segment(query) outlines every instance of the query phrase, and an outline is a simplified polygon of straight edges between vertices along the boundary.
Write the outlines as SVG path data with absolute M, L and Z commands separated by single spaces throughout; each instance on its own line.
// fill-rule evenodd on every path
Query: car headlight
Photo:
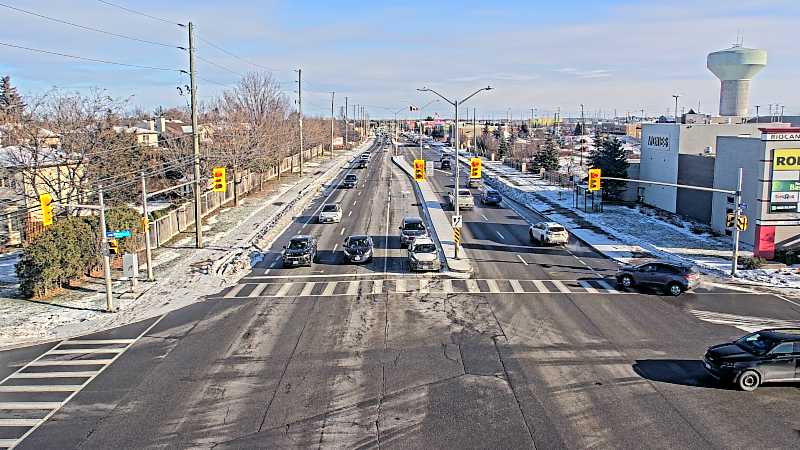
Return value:
M 735 367 L 735 363 L 733 362 L 721 362 L 719 365 L 720 368 L 723 368 L 730 369 Z

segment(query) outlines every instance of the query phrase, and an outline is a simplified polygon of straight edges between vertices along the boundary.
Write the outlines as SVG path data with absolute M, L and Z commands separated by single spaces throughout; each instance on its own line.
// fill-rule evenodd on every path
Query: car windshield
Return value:
M 322 212 L 336 212 L 337 210 L 337 205 L 329 204 L 328 205 L 324 205 Z
M 553 226 L 548 228 L 549 232 L 562 232 L 566 230 L 563 227 L 559 226 Z
M 735 342 L 740 347 L 749 352 L 760 356 L 765 354 L 769 351 L 780 342 L 771 336 L 760 333 L 752 333 L 741 338 Z
M 424 230 L 424 226 L 421 222 L 417 222 L 411 221 L 410 222 L 406 222 L 404 226 L 404 230 L 413 231 L 420 231 Z
M 303 240 L 297 239 L 299 240 L 293 240 L 289 242 L 288 248 L 291 250 L 303 250 L 307 248 L 308 248 L 308 241 L 303 239 Z
M 471 194 L 469 190 L 465 189 L 460 189 L 458 195 L 461 196 L 471 196 Z
M 369 246 L 369 242 L 368 238 L 364 237 L 360 238 L 351 238 L 349 241 L 349 246 L 354 247 L 364 247 Z
M 431 253 L 436 252 L 436 248 L 434 244 L 430 243 L 431 244 L 428 243 L 424 244 L 415 245 L 412 252 L 416 253 Z
M 356 180 L 356 176 L 354 175 L 349 175 L 344 179 L 349 180 Z

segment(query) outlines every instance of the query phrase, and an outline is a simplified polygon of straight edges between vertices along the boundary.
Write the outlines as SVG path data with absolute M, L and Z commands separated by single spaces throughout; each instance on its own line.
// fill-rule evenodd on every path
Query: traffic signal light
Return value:
M 735 214 L 731 212 L 726 215 L 726 228 L 732 228 L 734 225 L 735 218 Z
M 117 239 L 111 239 L 109 240 L 108 241 L 108 248 L 109 256 L 113 255 L 117 255 L 120 253 L 119 246 Z
M 53 221 L 53 214 L 52 197 L 50 193 L 44 193 L 39 196 L 40 205 L 42 213 L 42 222 L 44 226 L 52 225 Z
M 470 178 L 481 178 L 482 172 L 482 160 L 476 157 L 470 159 Z
M 425 181 L 425 161 L 421 159 L 415 159 L 414 162 L 414 177 L 416 181 Z
M 226 180 L 226 169 L 223 167 L 217 167 L 212 169 L 213 180 L 212 187 L 213 192 L 226 192 L 227 183 Z
M 597 168 L 589 169 L 588 174 L 589 174 L 588 189 L 590 191 L 597 191 L 601 189 L 601 169 Z

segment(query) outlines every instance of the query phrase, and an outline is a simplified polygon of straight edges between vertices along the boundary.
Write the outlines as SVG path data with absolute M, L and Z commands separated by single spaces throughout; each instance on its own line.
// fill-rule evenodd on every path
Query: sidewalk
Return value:
M 655 257 L 698 266 L 707 273 L 731 281 L 729 277 L 732 253 L 732 243 L 730 237 L 713 235 L 708 225 L 693 222 L 644 206 L 605 205 L 603 213 L 589 213 L 573 208 L 573 193 L 571 189 L 549 184 L 536 175 L 522 172 L 498 162 L 485 161 L 483 170 L 485 182 L 513 200 L 534 210 L 567 227 L 572 234 L 608 257 L 622 263 L 628 263 L 638 259 Z M 781 288 L 800 288 L 800 272 L 795 268 L 779 270 L 739 270 L 736 282 Z M 740 256 L 752 256 L 752 252 L 742 249 Z M 460 157 L 461 163 L 468 164 L 467 158 Z
M 369 145 L 369 141 L 360 147 L 346 152 L 337 152 L 333 160 L 325 157 L 309 161 L 304 165 L 305 173 L 302 179 L 296 174 L 273 181 L 265 190 L 242 199 L 239 207 L 225 207 L 218 214 L 203 218 L 204 248 L 194 249 L 194 233 L 187 233 L 173 242 L 153 251 L 155 282 L 140 282 L 138 290 L 130 293 L 130 282 L 118 281 L 114 283 L 114 306 L 120 309 L 115 313 L 104 313 L 105 299 L 103 279 L 92 279 L 80 287 L 66 290 L 61 294 L 42 302 L 14 298 L 15 286 L 6 282 L 0 286 L 0 316 L 5 324 L 0 329 L 0 348 L 69 337 L 126 324 L 184 307 L 235 283 L 261 256 L 260 249 L 277 236 L 291 221 L 292 215 L 301 210 L 316 196 L 354 154 Z

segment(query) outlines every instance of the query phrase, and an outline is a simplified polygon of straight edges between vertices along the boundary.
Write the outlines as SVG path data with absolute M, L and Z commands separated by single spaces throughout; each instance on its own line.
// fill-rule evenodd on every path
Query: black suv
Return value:
M 440 163 L 440 169 L 443 170 L 450 170 L 451 168 L 451 163 L 449 159 L 442 159 Z
M 345 238 L 343 245 L 343 251 L 347 261 L 356 263 L 363 262 L 370 262 L 373 257 L 373 250 L 374 246 L 372 238 L 370 236 L 362 235 L 353 235 Z
M 766 329 L 749 334 L 733 342 L 710 347 L 705 354 L 703 365 L 710 374 L 721 381 L 733 383 L 745 391 L 752 391 L 765 382 L 775 382 L 800 381 L 800 328 L 781 328 L 777 329 Z
M 343 187 L 348 188 L 354 188 L 356 185 L 358 180 L 356 175 L 354 174 L 350 174 L 346 175 L 342 184 Z
M 678 296 L 682 293 L 692 289 L 698 285 L 700 280 L 696 269 L 663 261 L 653 261 L 642 264 L 622 266 L 615 276 L 618 285 L 625 288 L 630 288 L 636 286 L 655 288 L 661 289 L 666 293 L 673 296 Z
M 311 266 L 313 262 L 316 262 L 317 250 L 317 241 L 314 237 L 307 235 L 296 235 L 291 238 L 288 245 L 283 247 L 284 249 L 282 257 L 284 267 L 292 267 L 304 265 Z

